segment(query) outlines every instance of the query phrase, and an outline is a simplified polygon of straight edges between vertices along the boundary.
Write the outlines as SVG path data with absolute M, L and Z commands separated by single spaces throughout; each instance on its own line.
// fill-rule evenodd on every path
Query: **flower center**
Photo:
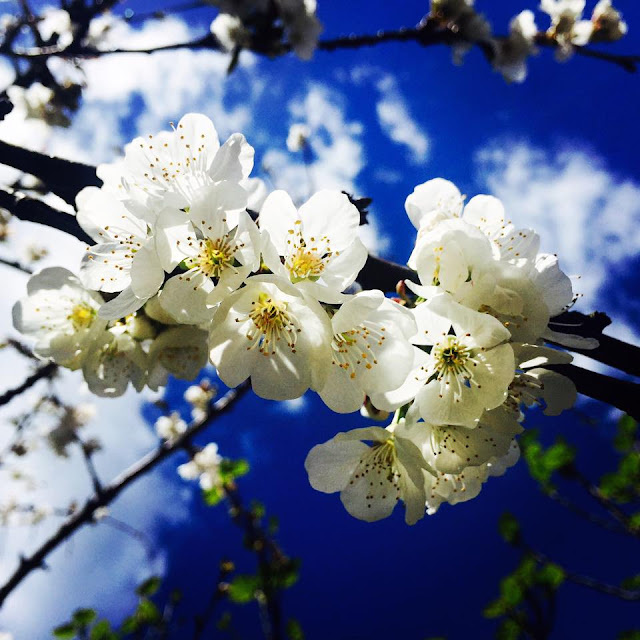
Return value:
M 190 268 L 198 268 L 202 273 L 208 277 L 220 278 L 223 271 L 234 265 L 234 255 L 236 248 L 229 240 L 227 236 L 214 240 L 208 238 L 204 240 L 200 241 L 200 249 L 199 253 L 196 257 L 186 259 L 185 264 Z
M 73 307 L 71 312 L 68 317 L 75 331 L 79 331 L 90 327 L 96 315 L 96 310 L 85 302 L 77 304 Z
M 375 352 L 376 347 L 381 347 L 386 339 L 385 332 L 387 328 L 366 323 L 342 333 L 334 335 L 332 341 L 333 355 L 332 364 L 336 365 L 349 373 L 351 379 L 355 379 L 358 369 L 364 367 L 369 370 L 378 363 Z
M 476 358 L 472 355 L 471 349 L 464 344 L 455 335 L 448 335 L 444 340 L 433 347 L 432 354 L 434 358 L 434 372 L 432 377 L 447 387 L 453 383 L 454 392 L 459 394 L 462 386 L 470 387 L 473 382 L 473 376 L 470 366 L 477 366 Z
M 287 303 L 282 301 L 275 301 L 266 293 L 260 293 L 257 300 L 252 302 L 253 308 L 248 317 L 252 320 L 255 330 L 249 330 L 246 335 L 253 344 L 246 349 L 258 348 L 259 352 L 266 356 L 274 355 L 278 341 L 284 341 L 294 354 L 296 351 L 295 346 L 298 334 L 301 330 L 296 325 L 287 309 Z
M 293 254 L 287 259 L 287 267 L 290 273 L 291 281 L 295 283 L 306 279 L 317 280 L 323 272 L 325 266 L 323 258 L 317 252 L 310 250 L 303 244 L 297 248 Z

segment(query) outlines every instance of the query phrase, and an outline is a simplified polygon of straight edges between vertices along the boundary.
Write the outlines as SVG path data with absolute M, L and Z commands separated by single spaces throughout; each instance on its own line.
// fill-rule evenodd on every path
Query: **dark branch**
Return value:
M 6 405 L 17 396 L 31 388 L 35 383 L 42 379 L 51 378 L 56 372 L 59 366 L 52 362 L 51 362 L 36 370 L 36 371 L 27 378 L 19 386 L 9 390 L 0 395 L 0 406 Z
M 29 174 L 33 175 L 46 184 L 50 191 L 54 193 L 70 204 L 74 204 L 77 193 L 86 186 L 101 186 L 101 181 L 97 178 L 95 167 L 59 158 L 53 157 L 0 141 L 0 164 L 4 164 Z
M 54 208 L 39 200 L 27 197 L 20 193 L 12 193 L 0 188 L 0 207 L 7 209 L 10 213 L 20 220 L 38 223 L 67 233 L 88 244 L 94 244 L 93 240 L 82 230 L 74 216 Z
M 194 421 L 186 432 L 179 439 L 165 442 L 157 449 L 144 456 L 105 487 L 100 495 L 94 494 L 87 500 L 82 508 L 66 520 L 56 532 L 49 538 L 30 556 L 21 558 L 19 565 L 9 579 L 0 589 L 0 607 L 14 589 L 35 569 L 43 567 L 47 556 L 84 525 L 92 522 L 96 509 L 110 504 L 122 491 L 136 480 L 153 469 L 161 462 L 176 452 L 184 448 L 186 443 L 211 424 L 214 419 L 230 410 L 249 388 L 248 383 L 244 383 L 235 389 L 230 391 L 213 404 L 208 414 L 202 420 Z
M 640 420 L 640 384 L 611 377 L 569 364 L 570 365 L 561 365 L 547 366 L 546 368 L 552 369 L 570 378 L 577 387 L 578 392 L 617 408 L 628 414 L 636 420 Z

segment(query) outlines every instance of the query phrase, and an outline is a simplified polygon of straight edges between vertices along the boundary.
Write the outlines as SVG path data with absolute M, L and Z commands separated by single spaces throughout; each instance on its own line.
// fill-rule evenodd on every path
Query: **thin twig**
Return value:
M 577 584 L 581 585 L 605 594 L 614 596 L 627 601 L 640 601 L 640 590 L 627 589 L 614 585 L 603 582 L 594 578 L 570 571 L 562 567 L 566 579 Z M 544 564 L 550 563 L 557 564 L 545 554 L 539 551 L 533 549 L 526 544 L 525 547 L 539 563 Z
M 57 364 L 51 362 L 39 368 L 35 372 L 25 379 L 23 383 L 18 386 L 3 393 L 0 397 L 0 406 L 6 405 L 17 396 L 31 388 L 35 383 L 42 379 L 51 378 L 56 372 L 58 368 Z
M 10 260 L 2 257 L 0 257 L 0 264 L 14 268 L 28 274 L 33 274 L 33 270 L 29 267 L 24 265 L 17 261 Z
M 82 453 L 83 459 L 92 483 L 93 489 L 96 495 L 101 495 L 103 491 L 103 486 L 96 469 L 93 459 L 93 449 L 80 439 L 76 434 L 75 439 L 77 443 L 78 443 Z
M 29 556 L 23 556 L 17 568 L 0 590 L 0 607 L 13 591 L 33 570 L 44 566 L 47 556 L 84 525 L 92 522 L 96 510 L 111 503 L 125 488 L 153 469 L 161 462 L 184 447 L 184 443 L 189 441 L 211 424 L 214 419 L 230 410 L 249 388 L 249 384 L 245 382 L 235 389 L 229 391 L 211 406 L 210 410 L 204 418 L 194 421 L 183 435 L 173 441 L 164 442 L 161 446 L 145 455 L 105 487 L 101 495 L 94 494 L 85 502 L 84 506 L 64 522 L 57 531 Z

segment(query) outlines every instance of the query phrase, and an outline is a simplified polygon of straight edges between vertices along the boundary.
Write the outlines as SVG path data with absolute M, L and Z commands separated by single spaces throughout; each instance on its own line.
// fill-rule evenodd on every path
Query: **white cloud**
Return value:
M 423 127 L 412 117 L 409 106 L 402 92 L 395 76 L 380 68 L 369 65 L 361 65 L 350 69 L 348 73 L 338 71 L 337 78 L 342 81 L 348 80 L 359 87 L 370 85 L 376 92 L 378 97 L 375 104 L 377 118 L 382 131 L 389 139 L 398 144 L 405 146 L 410 153 L 409 161 L 414 164 L 421 164 L 428 160 L 430 149 L 430 139 Z
M 407 105 L 398 88 L 397 83 L 392 75 L 387 75 L 377 82 L 377 87 L 381 97 L 376 104 L 376 109 L 380 126 L 389 138 L 399 144 L 406 146 L 411 153 L 411 159 L 414 164 L 419 164 L 427 161 L 430 145 L 427 136 L 418 124 L 412 119 Z
M 637 255 L 640 244 L 640 185 L 631 180 L 616 177 L 596 155 L 582 150 L 566 149 L 550 153 L 523 142 L 500 142 L 492 143 L 477 153 L 480 185 L 504 201 L 508 215 L 517 225 L 534 228 L 541 236 L 542 250 L 559 255 L 561 266 L 566 273 L 581 277 L 574 282 L 574 289 L 585 296 L 579 307 L 589 311 L 600 308 L 615 317 L 617 311 L 611 308 L 606 291 L 612 267 L 623 267 L 625 262 Z M 628 338 L 635 332 L 620 319 L 606 332 Z

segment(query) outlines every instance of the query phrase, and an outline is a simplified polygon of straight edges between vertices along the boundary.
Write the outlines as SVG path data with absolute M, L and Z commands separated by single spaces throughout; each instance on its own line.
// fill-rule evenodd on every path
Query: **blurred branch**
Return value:
M 75 237 L 79 240 L 88 244 L 93 244 L 93 240 L 81 229 L 74 215 L 69 214 L 54 208 L 39 200 L 25 196 L 18 192 L 10 192 L 0 188 L 0 207 L 7 209 L 18 219 L 45 225 L 57 229 Z
M 22 556 L 18 567 L 6 582 L 0 589 L 0 606 L 19 584 L 34 570 L 43 567 L 47 556 L 83 526 L 94 521 L 94 514 L 96 510 L 109 504 L 128 486 L 153 469 L 160 463 L 177 451 L 182 450 L 191 439 L 206 428 L 218 417 L 228 412 L 249 388 L 249 383 L 244 383 L 235 389 L 229 391 L 212 405 L 206 416 L 199 420 L 193 421 L 185 433 L 175 440 L 165 442 L 155 450 L 148 453 L 112 481 L 109 485 L 105 486 L 101 494 L 95 494 L 88 498 L 83 507 L 67 519 L 53 535 L 49 538 L 30 556 Z
M 39 368 L 35 372 L 25 379 L 23 383 L 16 387 L 7 391 L 0 395 L 0 406 L 7 404 L 17 396 L 31 388 L 35 383 L 42 379 L 51 378 L 57 371 L 58 365 L 52 362 L 51 362 Z
M 466 40 L 453 23 L 446 24 L 427 15 L 416 27 L 377 31 L 375 34 L 350 35 L 319 41 L 317 46 L 318 50 L 333 52 L 342 49 L 352 49 L 392 42 L 415 42 L 424 47 L 439 45 L 469 45 L 478 47 L 489 62 L 493 62 L 498 49 L 492 40 L 474 41 Z M 33 60 L 40 60 L 55 56 L 68 59 L 89 58 L 122 53 L 140 53 L 149 54 L 154 52 L 181 49 L 199 50 L 197 49 L 221 50 L 219 43 L 211 33 L 194 40 L 141 49 L 118 48 L 105 51 L 92 46 L 83 45 L 78 38 L 69 46 L 42 46 L 26 49 L 13 49 L 9 46 L 0 46 L 0 53 L 9 57 Z M 597 59 L 614 64 L 629 72 L 636 72 L 640 56 L 634 55 L 616 55 L 584 47 L 572 47 L 577 55 Z M 287 43 L 263 41 L 256 37 L 247 49 L 255 53 L 272 57 L 285 54 L 293 48 Z M 542 31 L 536 38 L 536 42 L 539 46 L 554 49 L 558 47 L 557 41 Z M 198 3 L 189 3 L 183 6 L 174 7 L 178 11 L 197 7 Z M 169 15 L 169 11 L 155 12 L 148 17 L 155 18 Z M 496 36 L 496 40 L 501 40 L 505 37 Z
M 32 274 L 33 270 L 29 267 L 23 265 L 17 261 L 10 260 L 0 257 L 0 264 L 14 268 L 28 274 Z
M 47 185 L 48 189 L 70 204 L 74 204 L 77 193 L 86 186 L 100 186 L 101 182 L 96 175 L 96 167 L 85 164 L 50 156 L 13 145 L 0 140 L 0 163 L 14 168 L 36 177 Z M 0 206 L 7 208 L 4 204 L 0 203 Z

